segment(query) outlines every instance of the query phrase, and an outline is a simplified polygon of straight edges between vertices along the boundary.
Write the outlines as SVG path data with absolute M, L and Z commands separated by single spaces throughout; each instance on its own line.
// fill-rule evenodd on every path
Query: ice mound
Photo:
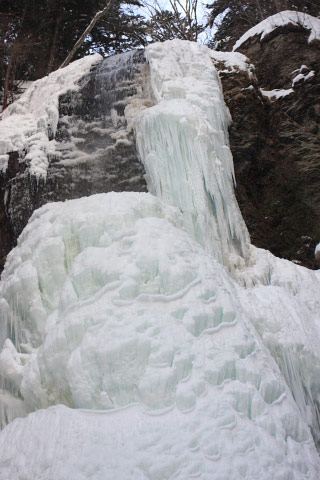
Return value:
M 205 252 L 182 228 L 183 218 L 178 209 L 166 206 L 151 194 L 135 193 L 110 193 L 56 204 L 49 204 L 36 211 L 20 238 L 18 246 L 10 253 L 1 282 L 1 314 L 7 318 L 0 336 L 5 340 L 0 356 L 5 388 L 1 401 L 2 422 L 38 409 L 61 403 L 81 410 L 73 410 L 60 406 L 38 411 L 7 426 L 0 436 L 0 470 L 4 478 L 27 479 L 113 479 L 146 478 L 154 480 L 197 478 L 204 479 L 298 479 L 319 477 L 319 463 L 311 435 L 279 371 L 254 329 L 239 301 L 239 288 L 222 266 Z
M 4 369 L 6 381 L 19 389 L 29 410 L 59 403 L 77 407 L 101 409 L 119 407 L 138 401 L 150 410 L 170 407 L 176 400 L 182 411 L 194 407 L 198 391 L 203 391 L 203 378 L 194 384 L 190 381 L 187 395 L 179 394 L 179 383 L 191 375 L 194 359 L 198 354 L 198 348 L 208 334 L 218 333 L 237 324 L 234 302 L 225 285 L 228 280 L 221 267 L 213 262 L 180 228 L 183 221 L 181 214 L 150 195 L 133 194 L 95 196 L 70 202 L 47 205 L 35 213 L 19 240 L 19 245 L 9 257 L 3 276 L 1 310 L 6 317 L 6 330 L 0 337 L 8 338 L 0 355 L 0 364 Z M 13 343 L 21 353 L 16 352 Z

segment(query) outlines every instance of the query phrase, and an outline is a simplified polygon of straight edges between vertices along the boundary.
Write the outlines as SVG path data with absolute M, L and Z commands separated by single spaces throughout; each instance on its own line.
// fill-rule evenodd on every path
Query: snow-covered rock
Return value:
M 259 35 L 261 41 L 263 39 L 276 29 L 290 24 L 299 26 L 310 32 L 308 40 L 309 43 L 315 40 L 320 40 L 320 19 L 317 18 L 302 12 L 292 11 L 283 11 L 267 18 L 247 31 L 235 44 L 233 48 L 233 51 L 237 50 L 240 46 L 250 38 Z
M 22 94 L 20 98 L 8 107 L 1 115 L 1 129 L 0 156 L 13 151 L 27 151 L 26 159 L 30 165 L 29 170 L 31 175 L 35 175 L 38 179 L 42 177 L 46 178 L 48 163 L 48 153 L 54 154 L 55 141 L 51 137 L 55 135 L 59 118 L 59 97 L 67 92 L 79 89 L 79 80 L 90 71 L 92 67 L 101 61 L 101 55 L 91 55 L 83 58 L 72 63 L 67 67 L 51 73 L 46 77 L 36 81 Z

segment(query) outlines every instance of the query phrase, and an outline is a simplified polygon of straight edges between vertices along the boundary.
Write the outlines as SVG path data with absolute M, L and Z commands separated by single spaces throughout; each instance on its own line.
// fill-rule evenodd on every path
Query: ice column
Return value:
M 149 46 L 146 50 L 147 59 L 150 64 L 152 88 L 157 104 L 143 111 L 136 123 L 138 149 L 146 169 L 150 191 L 169 204 L 179 207 L 185 217 L 185 227 L 216 259 L 230 265 L 234 258 L 234 254 L 246 257 L 249 243 L 249 236 L 237 204 L 233 190 L 234 171 L 232 157 L 228 143 L 227 128 L 230 121 L 230 115 L 224 101 L 218 76 L 210 57 L 209 48 L 190 42 L 174 40 Z

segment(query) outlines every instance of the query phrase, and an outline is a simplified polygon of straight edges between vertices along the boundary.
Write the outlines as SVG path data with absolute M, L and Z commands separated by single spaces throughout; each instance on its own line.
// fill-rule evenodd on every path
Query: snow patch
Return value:
M 270 99 L 276 99 L 282 98 L 291 94 L 295 92 L 294 91 L 291 87 L 291 89 L 283 89 L 265 90 L 261 88 L 259 89 L 262 95 Z
M 250 78 L 254 76 L 254 67 L 246 56 L 238 52 L 222 52 L 213 50 L 211 53 L 211 57 L 214 61 L 215 64 L 221 62 L 225 64 L 226 70 L 223 70 L 224 73 L 233 73 L 239 71 L 244 71 L 248 74 Z
M 305 13 L 293 11 L 283 11 L 269 17 L 247 31 L 235 44 L 233 48 L 233 51 L 237 50 L 240 46 L 250 38 L 254 37 L 255 35 L 259 35 L 261 40 L 271 33 L 271 32 L 280 27 L 283 27 L 289 24 L 300 26 L 309 31 L 310 33 L 308 41 L 309 43 L 315 40 L 320 40 L 320 19 L 312 16 Z
M 301 82 L 302 80 L 305 82 L 307 81 L 315 75 L 315 73 L 314 71 L 309 69 L 307 66 L 303 65 L 299 69 L 291 73 L 295 73 L 298 72 L 298 74 L 293 78 L 292 83 L 292 87 L 294 88 L 296 84 Z

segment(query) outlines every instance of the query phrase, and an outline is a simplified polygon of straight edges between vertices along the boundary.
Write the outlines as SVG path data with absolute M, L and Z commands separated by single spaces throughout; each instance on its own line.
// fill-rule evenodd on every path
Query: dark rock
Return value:
M 290 26 L 276 30 L 261 42 L 258 36 L 251 38 L 240 47 L 239 51 L 247 56 L 255 68 L 256 78 L 251 80 L 244 72 L 228 73 L 222 68 L 220 73 L 226 102 L 230 110 L 233 120 L 230 130 L 230 143 L 234 159 L 237 183 L 236 195 L 253 242 L 256 246 L 271 250 L 275 255 L 295 261 L 310 268 L 319 268 L 314 256 L 315 245 L 320 241 L 320 138 L 319 134 L 320 94 L 320 42 L 308 43 L 309 33 L 300 28 Z M 262 96 L 260 90 L 291 89 L 293 77 L 300 73 L 306 75 L 313 70 L 315 75 L 294 85 L 294 93 L 272 101 Z

